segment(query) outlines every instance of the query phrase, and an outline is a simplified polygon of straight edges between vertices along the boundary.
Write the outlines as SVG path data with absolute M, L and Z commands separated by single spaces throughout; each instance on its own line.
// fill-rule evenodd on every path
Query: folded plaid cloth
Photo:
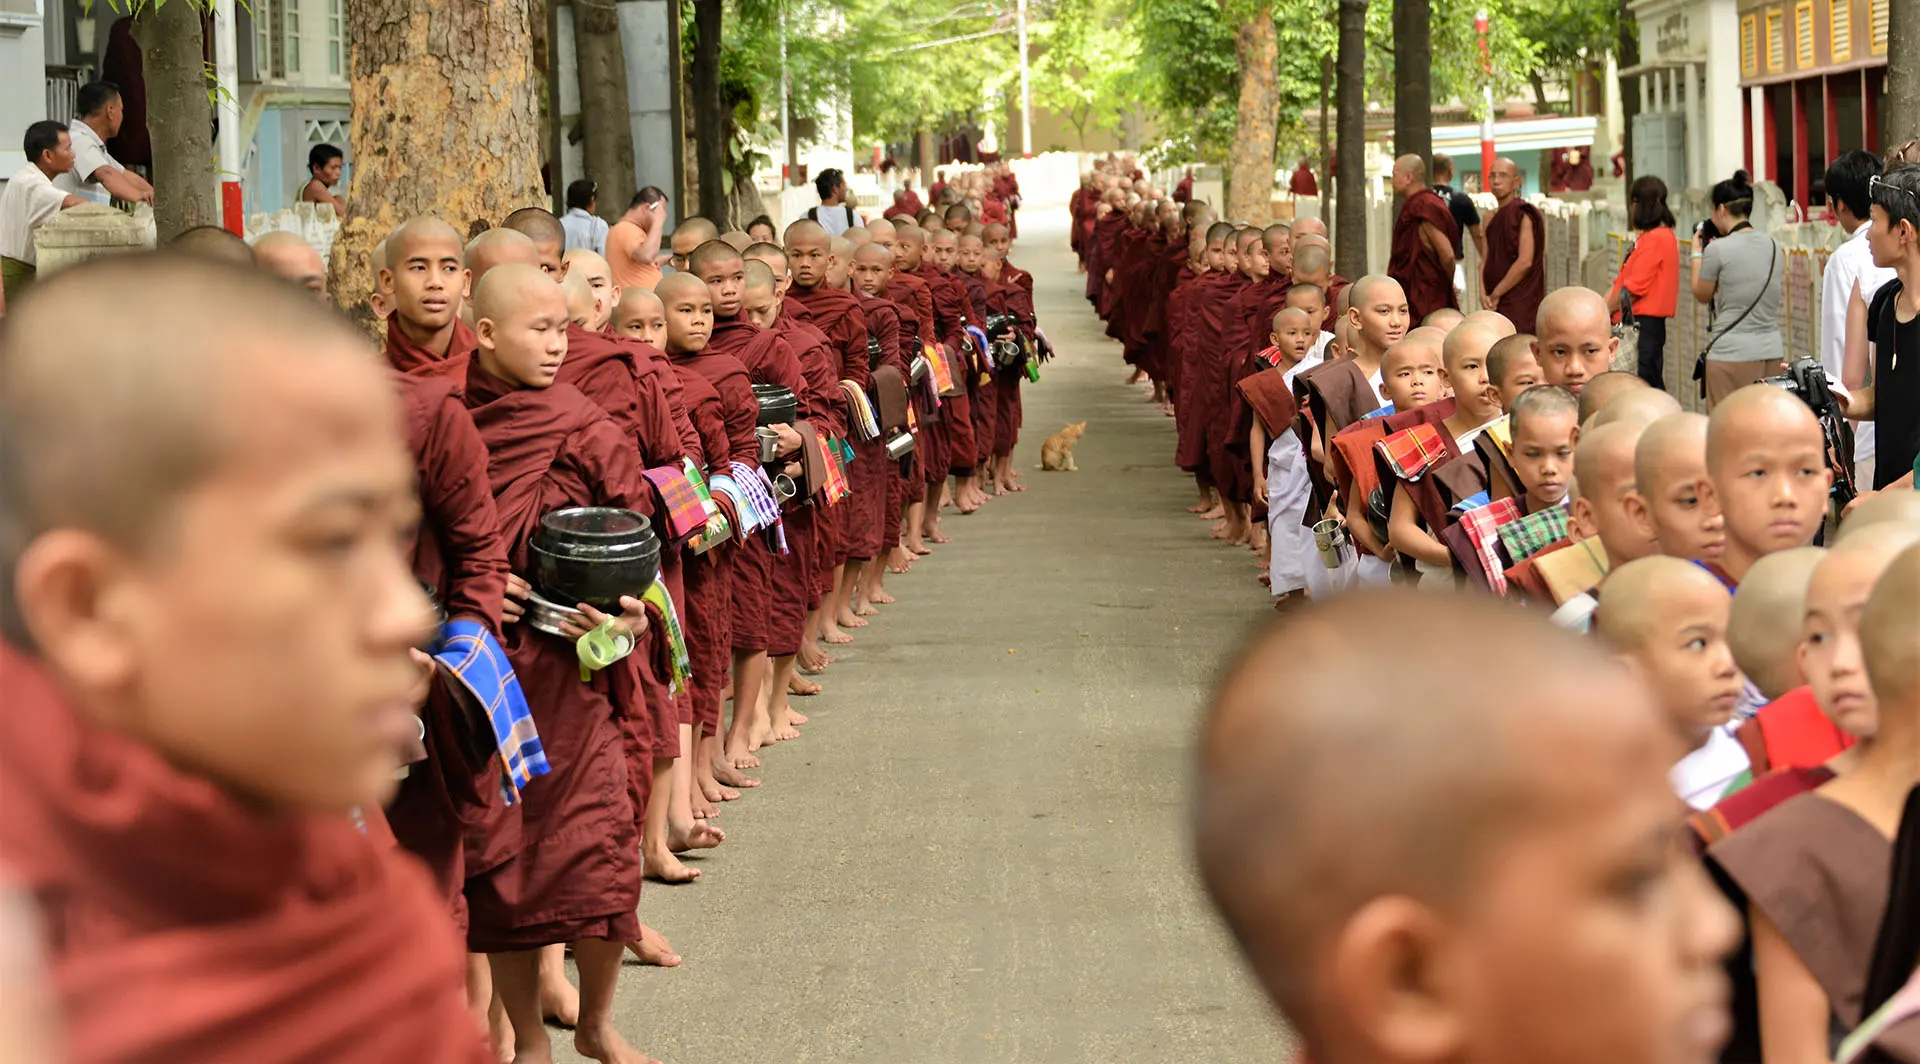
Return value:
M 953 375 L 948 365 L 948 360 L 944 352 L 936 346 L 928 346 L 927 356 L 931 369 L 928 379 L 932 382 L 935 398 L 950 391 L 955 387 Z
M 864 389 L 851 380 L 841 380 L 840 387 L 845 396 L 848 408 L 850 429 L 862 440 L 871 440 L 879 437 L 880 429 L 878 419 L 871 402 Z
M 1551 506 L 1544 510 L 1518 518 L 1499 527 L 1498 535 L 1513 562 L 1517 563 L 1565 537 L 1568 530 L 1568 517 L 1566 509 L 1560 506 Z
M 685 690 L 690 674 L 690 660 L 681 623 L 673 600 L 663 580 L 657 577 L 655 582 L 642 596 L 643 601 L 654 606 L 661 615 L 668 638 L 668 645 L 671 652 L 670 669 L 670 690 L 676 693 Z
M 679 540 L 703 529 L 709 517 L 708 508 L 711 504 L 686 476 L 686 466 L 664 466 L 644 470 L 643 474 L 657 490 L 664 508 L 664 522 L 670 539 Z
M 1484 489 L 1474 495 L 1455 503 L 1451 508 L 1451 512 L 1460 513 L 1487 505 L 1491 500 L 1489 491 Z
M 1375 444 L 1376 452 L 1386 462 L 1397 478 L 1411 482 L 1416 481 L 1451 453 L 1439 426 L 1428 423 L 1413 426 L 1389 436 Z
M 731 477 L 740 491 L 737 510 L 740 515 L 743 535 L 770 529 L 770 537 L 779 553 L 786 554 L 787 546 L 777 500 L 773 492 L 771 481 L 763 468 L 734 462 L 730 464 Z
M 1272 368 L 1280 368 L 1284 362 L 1278 346 L 1268 346 L 1259 351 L 1256 357 Z
M 442 626 L 440 643 L 432 653 L 437 662 L 485 708 L 495 734 L 498 756 L 503 767 L 502 792 L 508 805 L 516 803 L 528 782 L 551 771 L 527 703 L 505 652 L 484 625 L 470 620 L 451 620 Z
M 822 493 L 828 505 L 835 505 L 851 494 L 846 461 L 843 457 L 837 439 L 823 440 L 824 473 Z
M 1501 557 L 1498 530 L 1504 524 L 1519 519 L 1522 515 L 1519 502 L 1510 496 L 1464 512 L 1459 523 L 1473 545 L 1485 571 L 1490 585 L 1496 593 L 1504 595 L 1506 587 L 1504 571 L 1509 562 Z

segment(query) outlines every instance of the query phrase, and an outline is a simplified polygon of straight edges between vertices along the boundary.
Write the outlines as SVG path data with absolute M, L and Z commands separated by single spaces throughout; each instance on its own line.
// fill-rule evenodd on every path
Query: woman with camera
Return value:
M 1635 181 L 1630 194 L 1629 223 L 1636 236 L 1606 302 L 1624 324 L 1638 324 L 1638 375 L 1655 388 L 1664 390 L 1664 352 L 1668 323 L 1678 308 L 1679 259 L 1674 217 L 1667 204 L 1668 189 L 1659 177 L 1644 176 Z
M 1733 391 L 1778 372 L 1784 357 L 1784 345 L 1778 319 L 1785 271 L 1784 254 L 1777 243 L 1749 223 L 1754 193 L 1747 172 L 1739 169 L 1730 180 L 1720 182 L 1711 190 L 1712 215 L 1695 230 L 1690 259 L 1691 291 L 1698 302 L 1712 305 L 1711 336 L 1695 375 L 1702 379 L 1708 411 Z

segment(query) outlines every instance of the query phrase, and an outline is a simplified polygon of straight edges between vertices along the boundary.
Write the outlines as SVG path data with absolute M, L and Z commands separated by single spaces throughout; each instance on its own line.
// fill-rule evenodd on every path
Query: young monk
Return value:
M 1705 446 L 1706 477 L 1700 481 L 1702 504 L 1723 513 L 1726 543 L 1722 556 L 1712 564 L 1728 586 L 1736 586 L 1754 560 L 1771 552 L 1809 544 L 1824 525 L 1833 472 L 1827 467 L 1825 437 L 1811 410 L 1795 396 L 1767 385 L 1748 385 L 1723 399 L 1709 418 Z
M 259 237 L 252 246 L 255 262 L 263 271 L 274 274 L 305 289 L 316 298 L 329 306 L 333 302 L 326 283 L 326 265 L 312 245 L 297 233 L 285 231 L 271 231 Z
M 1823 548 L 1803 547 L 1776 552 L 1756 561 L 1734 595 L 1727 636 L 1737 664 L 1767 702 L 1734 733 L 1747 753 L 1755 779 L 1775 769 L 1802 769 L 1822 765 L 1854 742 L 1822 713 L 1798 657 L 1808 587 L 1814 570 L 1827 554 Z
M 865 482 L 856 494 L 866 508 L 849 515 L 847 544 L 856 615 L 877 614 L 876 606 L 895 601 L 881 587 L 890 550 L 898 545 L 900 514 L 903 496 L 898 462 L 886 457 L 886 425 L 880 423 L 881 435 L 853 443 L 856 459 L 848 474 Z M 853 293 L 859 298 L 869 326 L 871 371 L 890 366 L 905 381 L 910 372 L 910 360 L 918 351 L 918 318 L 910 308 L 888 297 L 887 288 L 893 269 L 893 252 L 877 234 L 874 242 L 856 251 L 849 270 Z M 879 386 L 871 373 L 863 390 L 874 410 L 876 423 L 882 422 Z
M 468 882 L 473 944 L 491 957 L 495 987 L 514 1029 L 516 1061 L 552 1059 L 540 1005 L 539 951 L 547 945 L 571 943 L 580 974 L 580 1005 L 574 1045 L 581 1054 L 602 1061 L 644 1061 L 614 1027 L 611 1008 L 623 952 L 642 937 L 635 913 L 641 878 L 638 820 L 627 787 L 620 717 L 645 711 L 633 660 L 619 660 L 584 683 L 572 641 L 519 625 L 508 635 L 508 652 L 554 770 L 525 795 L 523 849 L 504 865 Z M 579 390 L 554 381 L 567 352 L 567 311 L 560 289 L 536 266 L 509 264 L 493 268 L 475 294 L 477 351 L 470 365 L 465 400 L 493 456 L 489 475 L 513 568 L 527 572 L 526 544 L 545 513 L 568 506 L 614 506 L 650 515 L 654 504 L 633 439 Z M 641 600 L 628 596 L 616 618 L 580 604 L 585 620 L 571 638 L 604 624 L 618 637 L 637 639 L 649 623 Z
M 1434 335 L 1417 330 L 1387 350 L 1381 364 L 1382 395 L 1386 403 L 1330 438 L 1330 464 L 1354 541 L 1383 563 L 1390 563 L 1395 555 L 1388 544 L 1392 486 L 1383 484 L 1373 451 L 1379 441 L 1413 425 L 1440 421 L 1453 412 L 1453 404 L 1435 405 L 1442 397 L 1442 350 Z M 1383 580 L 1387 575 L 1380 567 L 1358 573 L 1361 580 Z
M 1670 775 L 1677 795 L 1695 809 L 1711 808 L 1749 766 L 1744 751 L 1729 727 L 1744 684 L 1727 643 L 1726 630 L 1731 598 L 1724 587 L 1701 567 L 1680 559 L 1654 555 L 1617 566 L 1602 584 L 1595 628 L 1660 704 L 1668 725 L 1685 753 Z
M 1529 334 L 1510 334 L 1497 341 L 1488 353 L 1487 370 L 1490 381 L 1499 393 L 1503 408 L 1510 409 L 1520 393 L 1545 381 L 1535 351 L 1537 339 Z
M 1540 302 L 1537 314 L 1537 356 L 1546 382 L 1564 387 L 1578 396 L 1589 381 L 1608 371 L 1619 342 L 1610 331 L 1610 314 L 1600 293 L 1580 286 L 1570 286 L 1550 292 Z
M 1680 402 L 1669 393 L 1658 389 L 1630 387 L 1607 402 L 1583 422 L 1583 428 L 1592 429 L 1611 424 L 1635 425 L 1643 429 L 1658 420 L 1681 410 Z
M 1287 307 L 1274 314 L 1270 336 L 1271 344 L 1262 359 L 1279 373 L 1266 372 L 1243 379 L 1237 386 L 1251 412 L 1249 451 L 1257 462 L 1256 493 L 1266 504 L 1269 536 L 1269 586 L 1276 608 L 1289 608 L 1305 600 L 1307 565 L 1319 565 L 1311 532 L 1303 523 L 1311 495 L 1311 482 L 1306 469 L 1306 455 L 1293 426 L 1298 407 L 1292 393 L 1293 378 L 1320 362 L 1322 344 L 1315 344 L 1319 317 L 1298 307 Z
M 1170 375 L 1175 384 L 1173 403 L 1176 420 L 1175 463 L 1194 477 L 1200 498 L 1188 511 L 1205 517 L 1224 518 L 1225 508 L 1218 505 L 1211 464 L 1208 457 L 1205 412 L 1199 397 L 1207 392 L 1205 337 L 1216 337 L 1224 322 L 1221 310 L 1244 280 L 1231 263 L 1233 227 L 1223 221 L 1207 227 L 1199 274 L 1183 295 L 1180 314 L 1176 316 L 1176 343 L 1170 354 L 1173 362 Z
M 1425 583 L 1446 584 L 1452 581 L 1452 551 L 1435 536 L 1435 527 L 1444 528 L 1445 514 L 1456 504 L 1486 489 L 1486 467 L 1474 445 L 1476 438 L 1502 416 L 1502 406 L 1487 373 L 1488 353 L 1495 343 L 1495 331 L 1488 326 L 1463 324 L 1450 333 L 1443 347 L 1442 381 L 1453 393 L 1453 410 L 1439 426 L 1440 450 L 1430 462 L 1417 462 L 1394 472 L 1414 474 L 1395 478 L 1389 520 L 1389 543 L 1394 551 L 1414 559 Z M 1380 445 L 1390 453 L 1396 451 L 1398 442 L 1391 436 Z M 1433 454 L 1428 446 L 1415 453 Z
M 427 676 L 410 651 L 431 636 L 432 614 L 399 546 L 416 509 L 398 397 L 361 337 L 304 293 L 256 273 L 180 256 L 98 259 L 44 280 L 0 324 L 0 430 L 5 436 L 0 551 L 0 668 L 7 706 L 0 722 L 0 859 L 11 882 L 34 895 L 46 934 L 49 1012 L 65 1061 L 381 1059 L 479 1064 L 490 1059 L 463 1004 L 461 948 L 417 863 L 359 831 L 352 810 L 375 810 L 393 791 L 400 749 L 413 739 Z M 118 292 L 117 313 L 73 333 L 103 291 Z M 260 957 L 275 957 L 272 978 L 261 978 Z
M 500 228 L 483 230 L 470 240 L 465 248 L 464 263 L 466 268 L 465 301 L 461 308 L 462 320 L 471 327 L 472 321 L 471 296 L 487 272 L 495 266 L 508 263 L 540 264 L 539 252 L 531 239 L 515 230 Z
M 1862 1001 L 1878 920 L 1887 903 L 1893 845 L 1907 796 L 1920 781 L 1913 751 L 1920 748 L 1920 631 L 1913 605 L 1920 593 L 1920 548 L 1915 547 L 1916 529 L 1877 527 L 1833 548 L 1817 569 L 1810 585 L 1803 662 L 1827 712 L 1843 725 L 1871 714 L 1878 718 L 1854 746 L 1829 765 L 1837 775 L 1813 791 L 1789 798 L 1709 848 L 1709 856 L 1746 897 L 1757 991 L 1757 1032 L 1767 1060 L 1823 1060 L 1831 1048 L 1831 1031 L 1852 1029 L 1864 1019 Z
M 553 279 L 558 280 L 562 272 L 562 256 L 565 240 L 565 230 L 557 218 L 548 210 L 538 207 L 524 207 L 509 213 L 501 224 L 501 229 L 520 232 L 533 243 L 540 268 Z
M 1567 1064 L 1709 1064 L 1725 1033 L 1726 990 L 1719 960 L 1736 943 L 1736 921 L 1693 862 L 1671 842 L 1681 820 L 1665 778 L 1676 748 L 1647 693 L 1593 648 L 1546 625 L 1476 599 L 1379 590 L 1292 615 L 1253 640 L 1222 681 L 1203 726 L 1193 824 L 1202 879 L 1261 983 L 1318 1064 L 1545 1061 Z M 1378 634 L 1382 616 L 1418 632 L 1434 667 L 1412 671 Z M 1503 682 L 1486 686 L 1482 657 L 1489 644 L 1502 648 Z M 1385 787 L 1356 788 L 1356 779 L 1393 781 Z M 1626 903 L 1624 884 L 1652 904 Z
M 669 240 L 671 250 L 670 263 L 675 270 L 683 272 L 688 270 L 688 259 L 692 252 L 705 243 L 718 240 L 719 231 L 713 222 L 703 217 L 693 216 L 685 219 L 676 227 Z
M 471 328 L 460 317 L 467 276 L 461 239 L 456 229 L 437 218 L 421 217 L 399 225 L 384 241 L 386 263 L 378 273 L 380 289 L 391 294 L 391 312 L 387 321 L 385 354 L 389 363 L 401 373 L 420 373 L 444 377 L 463 388 L 468 359 L 476 345 Z
M 1726 542 L 1724 517 L 1700 487 L 1707 477 L 1706 458 L 1707 416 L 1686 412 L 1667 415 L 1648 426 L 1635 449 L 1635 487 L 1624 502 L 1625 509 L 1642 533 L 1659 543 L 1664 555 L 1712 563 L 1722 557 Z
M 1578 393 L 1580 398 L 1579 414 L 1582 426 L 1587 427 L 1598 412 L 1615 399 L 1635 390 L 1652 390 L 1651 386 L 1635 373 L 1608 370 L 1591 378 Z
M 1579 436 L 1577 399 L 1570 390 L 1554 385 L 1542 385 L 1521 394 L 1510 413 L 1513 468 L 1525 491 L 1523 512 L 1530 514 L 1564 506 L 1568 495 L 1574 449 Z

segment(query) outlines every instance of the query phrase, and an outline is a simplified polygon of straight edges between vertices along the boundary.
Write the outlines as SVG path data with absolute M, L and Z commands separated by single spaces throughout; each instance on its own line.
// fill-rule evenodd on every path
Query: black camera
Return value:
M 1698 237 L 1703 248 L 1722 235 L 1710 218 L 1701 220 L 1696 226 L 1694 236 Z
M 1820 423 L 1825 439 L 1828 465 L 1835 475 L 1831 495 L 1843 507 L 1858 493 L 1852 479 L 1853 449 L 1852 433 L 1846 423 L 1844 406 L 1833 390 L 1820 363 L 1810 357 L 1804 356 L 1792 361 L 1783 375 L 1764 378 L 1759 382 L 1793 394 L 1809 407 Z

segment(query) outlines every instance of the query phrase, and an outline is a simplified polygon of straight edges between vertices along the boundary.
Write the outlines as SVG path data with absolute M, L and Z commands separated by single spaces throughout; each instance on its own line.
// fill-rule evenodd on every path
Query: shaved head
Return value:
M 535 299 L 548 298 L 556 293 L 556 284 L 537 264 L 517 263 L 503 263 L 490 270 L 484 279 L 474 285 L 473 300 L 475 317 L 499 320 L 514 313 Z
M 424 243 L 450 243 L 459 255 L 464 243 L 458 230 L 441 219 L 431 216 L 420 216 L 402 223 L 389 233 L 381 245 L 385 253 L 381 266 L 388 269 L 393 264 L 404 262 L 409 258 L 409 252 L 417 245 Z
M 1672 757 L 1654 707 L 1637 685 L 1582 640 L 1527 615 L 1478 598 L 1373 590 L 1350 593 L 1272 624 L 1243 648 L 1219 684 L 1202 727 L 1192 823 L 1203 883 L 1265 986 L 1317 1056 L 1352 1021 L 1328 966 L 1358 940 L 1364 926 L 1404 904 L 1449 927 L 1472 922 L 1465 912 L 1494 884 L 1507 853 L 1557 827 L 1577 774 L 1579 791 L 1621 802 L 1631 792 L 1673 815 L 1663 774 Z M 1404 669 L 1378 631 L 1383 615 L 1423 635 L 1430 657 L 1420 670 Z M 1476 679 L 1489 644 L 1515 669 L 1491 689 Z M 1584 762 L 1590 750 L 1608 769 Z
M 891 264 L 892 258 L 892 252 L 882 244 L 875 242 L 859 247 L 853 255 L 853 261 L 861 263 L 884 264 Z
M 1920 599 L 1920 546 L 1907 546 L 1880 575 L 1860 617 L 1860 638 L 1865 667 L 1881 707 L 1881 738 L 1899 735 L 1911 740 L 1920 728 L 1920 623 L 1920 610 L 1913 607 Z
M 1661 479 L 1661 467 L 1677 459 L 1691 458 L 1697 463 L 1704 452 L 1709 419 L 1704 415 L 1683 411 L 1657 420 L 1644 431 L 1636 448 L 1636 481 L 1643 494 Z
M 1440 329 L 1444 331 L 1450 331 L 1464 320 L 1464 316 L 1459 310 L 1449 307 L 1443 307 L 1430 312 L 1421 323 L 1423 327 L 1431 327 Z
M 1420 184 L 1426 184 L 1427 165 L 1424 159 L 1416 154 L 1405 154 L 1395 159 L 1393 167 L 1395 173 L 1408 176 Z
M 1512 336 L 1518 332 L 1513 322 L 1504 315 L 1496 311 L 1488 310 L 1479 310 L 1466 315 L 1462 322 L 1469 324 L 1484 325 L 1493 328 L 1500 337 Z
M 1497 332 L 1489 325 L 1464 323 L 1447 334 L 1442 347 L 1444 363 L 1451 373 L 1468 356 L 1479 356 L 1485 358 L 1499 338 Z
M 1824 439 L 1819 423 L 1808 406 L 1797 397 L 1778 388 L 1755 384 L 1738 389 L 1722 400 L 1709 416 L 1706 452 L 1707 466 L 1710 474 L 1719 469 L 1752 439 L 1775 439 L 1788 435 L 1802 437 L 1824 448 Z
M 1687 560 L 1658 554 L 1628 562 L 1611 570 L 1600 589 L 1600 606 L 1594 617 L 1594 632 L 1624 652 L 1639 651 L 1661 630 L 1675 596 L 1694 591 L 1725 596 L 1725 589 L 1709 571 Z
M 1393 293 L 1396 297 L 1404 298 L 1404 291 L 1396 280 L 1384 274 L 1368 274 L 1355 281 L 1344 290 L 1343 294 L 1349 301 L 1350 305 L 1366 305 L 1375 297 L 1376 291 L 1388 285 L 1392 286 Z
M 719 232 L 716 225 L 704 217 L 694 216 L 685 219 L 676 227 L 670 239 L 670 243 L 673 253 L 685 256 L 702 244 L 718 238 Z
M 789 225 L 783 236 L 784 244 L 788 247 L 816 243 L 826 247 L 830 236 L 819 223 L 810 219 L 802 218 Z
M 1826 555 L 1825 549 L 1810 546 L 1779 551 L 1757 560 L 1744 576 L 1735 592 L 1726 635 L 1736 663 L 1770 701 L 1805 683 L 1797 658 L 1808 588 L 1813 572 Z
M 1297 247 L 1304 238 L 1311 236 L 1325 240 L 1328 236 L 1328 230 L 1325 222 L 1317 218 L 1302 218 L 1294 220 L 1291 231 L 1294 242 Z
M 501 228 L 519 232 L 528 237 L 539 252 L 541 268 L 553 274 L 558 272 L 565 239 L 565 230 L 557 218 L 548 210 L 538 207 L 525 207 L 512 212 L 502 221 Z
M 1296 235 L 1292 275 L 1297 278 L 1318 278 L 1329 270 L 1331 262 L 1330 250 L 1323 242 L 1315 243 L 1298 239 Z
M 246 266 L 254 265 L 254 254 L 243 238 L 219 226 L 201 225 L 183 231 L 165 246 L 166 252 L 190 255 L 211 260 Z
M 833 237 L 829 242 L 830 253 L 836 257 L 845 260 L 850 259 L 857 246 L 856 242 L 848 239 L 843 236 Z
M 654 292 L 663 304 L 674 299 L 693 295 L 708 296 L 709 292 L 707 285 L 692 273 L 677 272 L 664 275 L 659 283 L 655 285 Z
M 776 278 L 773 272 L 765 262 L 755 259 L 745 263 L 745 287 L 748 292 L 771 291 L 776 285 Z
M 331 303 L 326 286 L 326 266 L 313 246 L 296 233 L 285 231 L 271 231 L 259 237 L 252 246 L 254 260 L 262 270 L 301 286 L 325 302 Z
M 564 272 L 571 274 L 576 267 L 586 270 L 591 275 L 611 275 L 610 265 L 604 257 L 589 248 L 577 248 L 566 251 L 563 257 Z
M 570 271 L 560 282 L 560 287 L 566 302 L 568 318 L 584 327 L 591 327 L 597 312 L 594 290 L 582 271 Z
M 868 228 L 863 226 L 849 229 L 837 237 L 836 240 L 842 240 L 855 247 L 871 242 L 873 238 Z
M 1598 407 L 1591 420 L 1589 429 L 1612 424 L 1630 424 L 1644 427 L 1670 414 L 1680 412 L 1682 408 L 1678 400 L 1665 391 L 1648 387 L 1640 389 L 1627 389 Z M 1583 405 L 1588 392 L 1594 387 L 1591 383 L 1582 396 Z
M 471 273 L 471 283 L 476 292 L 481 281 L 492 269 L 508 264 L 532 265 L 537 268 L 541 266 L 541 255 L 530 238 L 516 230 L 504 228 L 494 228 L 481 233 L 468 244 L 465 251 L 465 266 Z
M 738 250 L 743 251 L 753 243 L 752 237 L 744 231 L 735 230 L 722 234 L 719 239 Z
M 928 237 L 928 232 L 916 225 L 900 224 L 897 228 L 897 237 L 899 242 L 912 246 L 919 246 L 924 244 Z
M 1920 491 L 1891 489 L 1864 496 L 1841 523 L 1837 541 L 1843 541 L 1856 532 L 1882 523 L 1900 523 L 1920 526 Z
M 645 310 L 664 310 L 659 297 L 653 290 L 636 285 L 621 288 L 616 305 L 616 314 L 622 316 L 639 313 Z
M 704 276 L 709 269 L 728 262 L 743 260 L 742 253 L 725 242 L 715 239 L 699 245 L 687 258 L 688 270 L 694 274 Z
M 1632 521 L 1624 506 L 1635 485 L 1635 452 L 1644 426 L 1615 423 L 1582 432 L 1574 451 L 1574 473 L 1577 495 L 1572 507 L 1572 523 L 1578 539 L 1598 538 L 1606 550 L 1609 563 L 1616 566 L 1658 552 L 1659 544 Z
M 1579 420 L 1583 425 L 1616 397 L 1634 390 L 1651 389 L 1651 385 L 1634 373 L 1610 370 L 1599 374 L 1590 379 L 1580 393 Z

